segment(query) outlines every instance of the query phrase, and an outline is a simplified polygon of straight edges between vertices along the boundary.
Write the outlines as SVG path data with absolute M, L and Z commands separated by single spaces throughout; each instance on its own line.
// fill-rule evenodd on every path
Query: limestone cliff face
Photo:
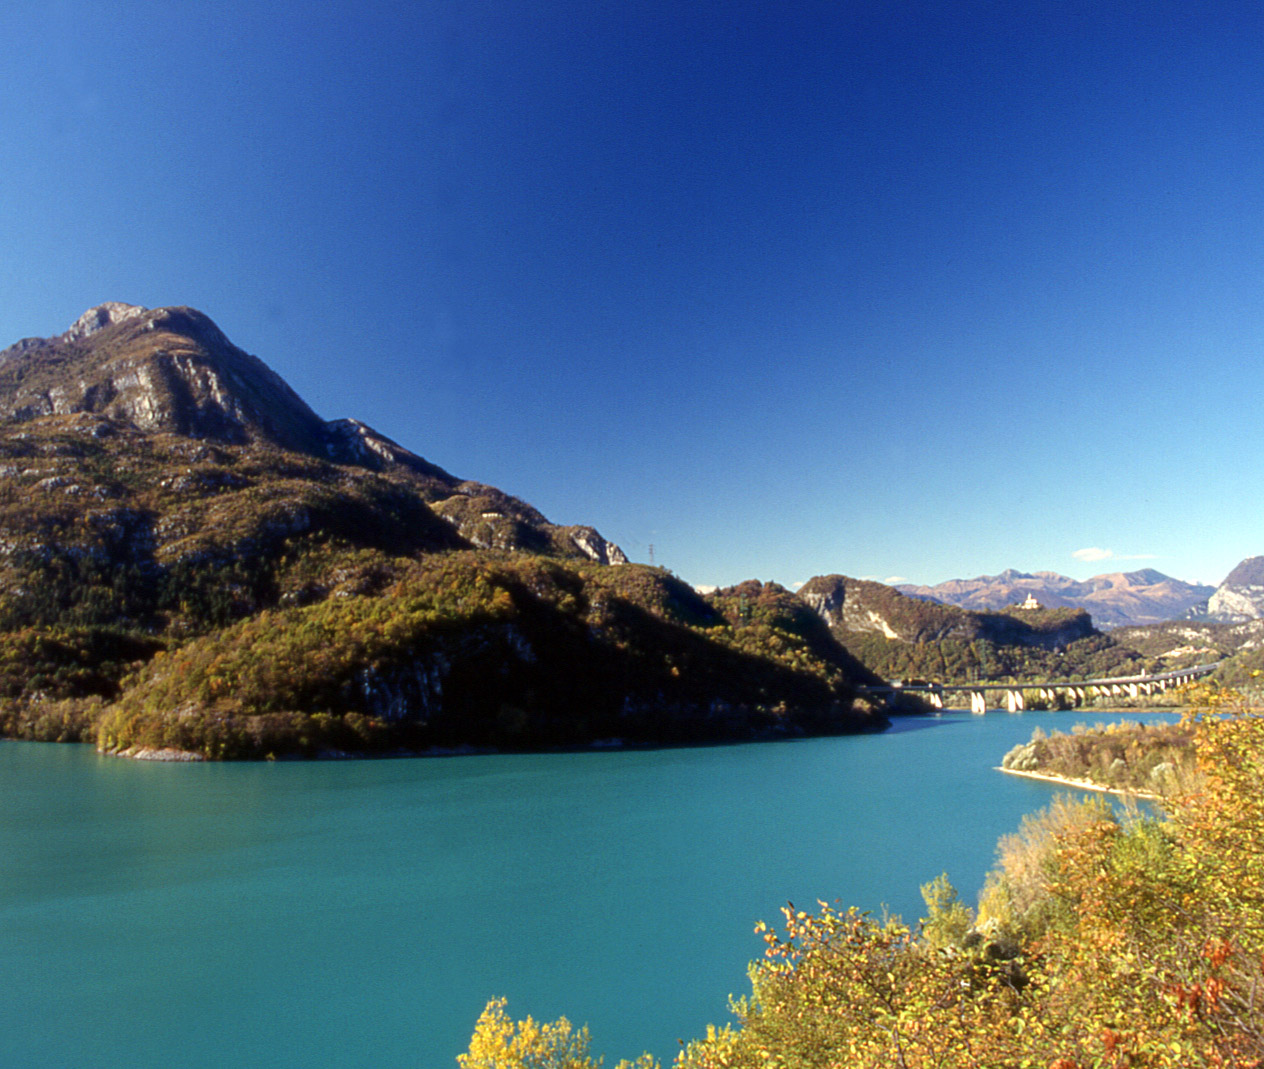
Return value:
M 1236 566 L 1208 600 L 1208 614 L 1212 619 L 1225 622 L 1236 622 L 1264 618 L 1264 556 L 1256 556 L 1244 560 Z
M 881 584 L 839 575 L 814 577 L 800 588 L 799 595 L 835 632 L 870 632 L 901 641 L 924 640 L 928 630 L 935 637 L 946 637 L 967 619 L 967 613 L 925 603 L 924 617 L 913 622 L 904 610 L 903 597 Z
M 620 547 L 602 537 L 594 528 L 587 526 L 571 526 L 563 529 L 577 549 L 590 559 L 602 564 L 615 565 L 628 563 L 628 559 Z

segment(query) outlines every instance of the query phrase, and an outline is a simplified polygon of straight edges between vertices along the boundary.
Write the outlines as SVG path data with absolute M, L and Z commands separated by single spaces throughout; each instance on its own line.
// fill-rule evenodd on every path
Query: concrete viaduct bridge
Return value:
M 994 699 L 995 707 L 1017 712 L 1026 708 L 1026 695 L 1033 693 L 1050 706 L 1062 705 L 1062 697 L 1070 707 L 1078 707 L 1099 697 L 1138 697 L 1150 695 L 1187 684 L 1213 672 L 1222 661 L 1158 674 L 1057 682 L 944 684 L 918 682 L 905 684 L 894 682 L 889 685 L 857 688 L 860 693 L 877 697 L 889 697 L 911 693 L 922 698 L 935 709 L 945 709 L 945 696 L 969 694 L 970 712 L 980 714 L 987 712 L 989 695 Z

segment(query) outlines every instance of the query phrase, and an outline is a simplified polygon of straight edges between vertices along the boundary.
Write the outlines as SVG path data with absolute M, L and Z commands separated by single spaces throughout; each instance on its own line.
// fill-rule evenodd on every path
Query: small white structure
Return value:
M 1043 607 L 1036 599 L 1033 594 L 1029 593 L 1024 601 L 1018 604 L 1017 608 L 1025 610 L 1037 610 Z

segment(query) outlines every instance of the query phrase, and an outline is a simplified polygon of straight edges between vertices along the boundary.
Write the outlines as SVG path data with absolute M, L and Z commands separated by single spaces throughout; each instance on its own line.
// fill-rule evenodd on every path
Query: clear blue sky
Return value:
M 1258 486 L 1264 440 L 1264 10 L 1258 3 L 960 2 L 464 2 L 9 2 L 0 9 L 0 343 L 62 331 L 83 309 L 107 300 L 197 306 L 277 370 L 327 419 L 354 415 L 456 474 L 501 486 L 563 523 L 591 523 L 641 561 L 649 555 L 696 584 L 770 578 L 788 584 L 827 572 L 931 582 L 1015 568 L 1079 575 L 1142 567 L 1212 583 L 1264 546 Z

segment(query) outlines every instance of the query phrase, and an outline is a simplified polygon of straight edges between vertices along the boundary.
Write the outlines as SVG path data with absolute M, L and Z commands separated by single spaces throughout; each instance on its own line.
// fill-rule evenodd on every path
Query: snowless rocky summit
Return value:
M 1240 622 L 1264 617 L 1264 556 L 1254 556 L 1246 559 L 1236 566 L 1211 596 L 1208 603 L 1208 615 L 1214 619 L 1226 622 Z
M 101 433 L 116 425 L 151 434 L 171 434 L 210 443 L 269 446 L 375 472 L 404 471 L 419 480 L 431 508 L 473 546 L 506 550 L 561 551 L 606 564 L 627 563 L 622 550 L 587 525 L 566 527 L 553 524 L 527 503 L 484 484 L 458 478 L 355 419 L 323 420 L 263 361 L 235 346 L 207 315 L 187 306 L 151 309 L 120 302 L 107 302 L 83 312 L 65 332 L 48 338 L 26 338 L 0 351 L 0 420 L 26 421 L 43 417 L 95 415 L 102 418 Z

